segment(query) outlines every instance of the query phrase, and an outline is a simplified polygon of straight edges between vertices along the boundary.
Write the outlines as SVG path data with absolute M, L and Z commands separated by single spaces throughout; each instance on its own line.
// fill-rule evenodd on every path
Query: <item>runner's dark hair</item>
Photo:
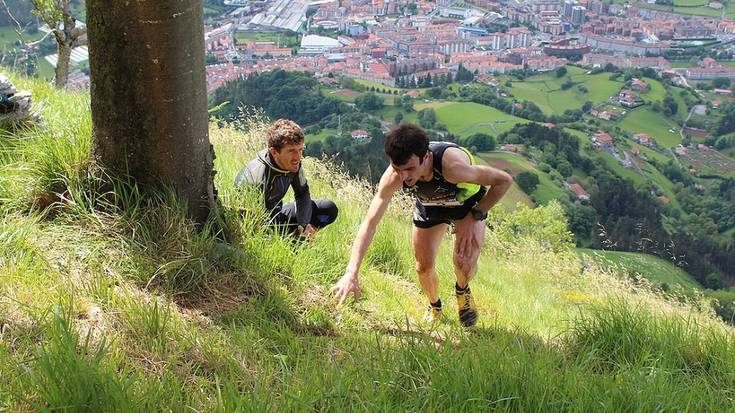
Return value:
M 394 164 L 398 165 L 402 165 L 408 162 L 412 155 L 418 156 L 421 163 L 425 155 L 428 150 L 429 142 L 428 136 L 423 129 L 416 125 L 412 124 L 402 124 L 389 132 L 385 137 L 384 148 L 386 153 Z

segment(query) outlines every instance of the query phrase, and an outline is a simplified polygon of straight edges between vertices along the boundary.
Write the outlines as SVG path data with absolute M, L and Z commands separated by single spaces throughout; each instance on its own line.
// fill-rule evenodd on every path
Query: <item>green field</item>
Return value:
M 648 84 L 650 88 L 647 92 L 641 93 L 641 97 L 647 102 L 651 103 L 655 101 L 662 100 L 666 97 L 666 90 L 663 84 L 658 81 L 654 79 L 648 78 L 641 79 Z
M 13 27 L 7 26 L 2 26 L 0 29 L 0 51 L 12 48 L 16 48 L 19 40 L 18 36 Z M 42 56 L 38 56 L 37 62 L 38 66 L 38 76 L 49 81 L 55 77 L 55 70 Z M 23 33 L 23 39 L 27 42 L 36 41 L 40 39 L 44 36 L 44 33 L 37 31 L 33 33 L 26 32 Z M 44 41 L 49 41 L 48 39 Z
M 510 189 L 506 193 L 500 201 L 499 204 L 505 211 L 513 211 L 517 209 L 519 203 L 532 207 L 534 206 L 534 203 L 526 193 L 514 182 Z M 492 165 L 485 158 L 485 154 L 476 157 L 478 163 Z
M 337 136 L 339 132 L 338 130 L 330 129 L 322 129 L 320 133 L 312 135 L 313 134 L 308 134 L 305 136 L 305 140 L 308 145 L 309 142 L 320 141 L 324 141 L 328 136 L 333 135 Z
M 671 68 L 681 68 L 696 67 L 696 64 L 693 64 L 688 60 L 675 61 L 669 60 Z
M 638 144 L 631 140 L 628 142 L 631 146 L 631 148 L 638 148 L 641 152 L 643 154 L 649 159 L 654 159 L 659 162 L 665 163 L 669 161 L 669 157 L 663 154 L 649 148 L 643 145 Z
M 510 115 L 491 107 L 472 102 L 453 102 L 439 102 L 421 103 L 415 105 L 416 110 L 419 111 L 424 108 L 433 108 L 436 113 L 437 122 L 446 125 L 449 131 L 460 137 L 464 137 L 481 132 L 496 136 L 501 133 L 512 129 L 515 124 L 522 123 L 528 123 L 532 121 Z
M 237 43 L 244 43 L 249 41 L 262 42 L 271 42 L 282 45 L 280 47 L 294 47 L 299 46 L 300 43 L 299 34 L 292 32 L 285 33 L 281 32 L 236 32 L 235 37 Z
M 621 4 L 632 3 L 637 7 L 672 12 L 687 15 L 695 15 L 730 18 L 735 18 L 735 6 L 731 1 L 728 5 L 723 2 L 723 10 L 717 10 L 707 7 L 708 1 L 698 0 L 674 0 L 674 6 L 651 4 L 644 2 L 637 2 L 626 0 L 612 0 L 613 3 Z
M 653 4 L 649 4 L 645 2 L 634 2 L 635 6 L 638 7 L 677 13 L 685 15 L 695 15 L 716 17 L 733 18 L 735 17 L 735 5 L 730 1 L 728 5 L 723 3 L 724 6 L 722 10 L 717 10 L 707 7 L 708 1 L 696 0 L 675 0 L 673 6 Z M 614 3 L 622 4 L 628 2 L 627 0 L 613 0 Z
M 655 183 L 670 200 L 672 207 L 681 208 L 675 197 L 673 189 L 673 183 L 652 165 L 644 161 L 639 167 L 645 175 L 640 175 L 637 171 L 625 167 L 612 156 L 606 152 L 597 150 L 583 151 L 586 155 L 594 158 L 595 157 L 602 159 L 608 167 L 620 176 L 624 178 L 629 179 L 639 185 L 645 185 L 648 183 Z M 637 147 L 650 158 L 654 158 L 660 162 L 667 162 L 669 158 L 661 154 L 643 146 L 634 143 L 630 141 L 631 147 Z M 578 137 L 583 144 L 587 145 L 591 145 L 591 139 L 586 135 L 578 131 L 568 130 L 571 133 Z
M 666 97 L 667 93 L 666 87 L 658 80 L 649 78 L 643 78 L 644 81 L 649 84 L 650 88 L 648 92 L 640 94 L 641 96 L 646 102 L 651 103 L 657 101 L 661 101 Z M 686 89 L 671 86 L 673 87 L 669 87 L 669 92 L 674 100 L 676 101 L 678 106 L 677 111 L 677 115 L 683 119 L 685 119 L 688 114 L 688 109 L 684 100 L 681 96 L 680 93 Z M 661 113 L 660 116 L 665 117 Z
M 0 50 L 7 48 L 13 48 L 17 47 L 17 43 L 19 39 L 14 27 L 8 26 L 0 26 Z M 24 42 L 29 42 L 39 40 L 44 36 L 44 32 L 36 31 L 35 33 L 31 33 L 26 30 L 22 34 Z M 4 9 L 3 12 L 4 15 Z
M 422 90 L 420 89 L 403 89 L 395 87 L 383 85 L 378 83 L 368 81 L 360 79 L 353 79 L 356 83 L 364 86 L 369 88 L 372 87 L 379 90 L 385 90 L 391 93 L 398 90 L 399 95 L 405 94 L 409 91 L 414 90 Z
M 333 97 L 342 101 L 353 103 L 357 97 L 361 95 L 361 92 L 356 91 L 349 89 L 344 89 L 325 86 L 320 86 L 320 90 L 324 95 Z
M 699 6 L 706 6 L 708 3 L 708 1 L 702 0 L 675 0 L 674 3 L 675 6 L 696 7 Z
M 593 75 L 587 75 L 585 70 L 574 66 L 567 66 L 567 75 L 558 79 L 553 71 L 548 73 L 530 77 L 522 81 L 513 81 L 511 92 L 513 96 L 520 100 L 527 100 L 536 104 L 547 115 L 555 114 L 560 115 L 567 110 L 580 108 L 587 100 L 596 104 L 602 102 L 615 95 L 622 86 L 622 82 L 609 80 L 610 73 L 601 73 Z M 570 79 L 577 84 L 566 90 L 562 90 L 561 85 Z M 588 93 L 583 93 L 578 90 L 577 85 L 583 85 L 588 89 Z
M 648 104 L 629 111 L 627 115 L 621 120 L 616 125 L 632 134 L 645 133 L 651 136 L 660 146 L 665 148 L 674 146 L 680 143 L 681 139 L 678 132 L 679 126 L 659 112 L 660 113 L 653 112 Z M 673 128 L 675 132 L 668 132 Z
M 693 277 L 673 264 L 658 257 L 646 254 L 630 252 L 604 251 L 578 248 L 577 253 L 581 258 L 590 260 L 600 266 L 613 269 L 619 273 L 626 273 L 631 275 L 635 275 L 639 274 L 657 284 L 665 283 L 671 286 L 678 285 L 686 289 L 701 289 L 702 287 Z
M 535 173 L 539 178 L 539 186 L 531 193 L 540 204 L 545 204 L 555 199 L 561 199 L 570 196 L 566 191 L 553 182 L 551 178 L 545 173 L 539 170 L 528 160 L 521 155 L 505 152 L 489 152 L 480 154 L 479 157 L 492 166 L 505 170 L 510 170 L 514 177 L 518 172 L 529 171 Z

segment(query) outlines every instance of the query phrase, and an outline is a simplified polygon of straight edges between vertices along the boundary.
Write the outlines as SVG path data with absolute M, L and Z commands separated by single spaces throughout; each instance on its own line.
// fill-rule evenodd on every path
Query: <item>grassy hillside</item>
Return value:
M 522 123 L 528 123 L 528 120 L 507 114 L 497 109 L 484 105 L 472 102 L 448 102 L 437 102 L 418 104 L 415 107 L 417 111 L 429 107 L 435 109 L 437 123 L 441 123 L 447 126 L 447 129 L 459 137 L 465 137 L 477 133 L 485 133 L 496 136 L 500 133 L 510 130 L 515 124 Z
M 559 199 L 563 197 L 567 197 L 567 193 L 558 185 L 552 181 L 548 174 L 539 170 L 529 161 L 521 155 L 507 152 L 493 152 L 489 153 L 482 153 L 479 157 L 492 166 L 500 169 L 507 170 L 514 176 L 521 172 L 526 171 L 532 172 L 539 176 L 539 186 L 531 193 L 540 204 L 546 204 L 555 199 Z
M 596 104 L 600 103 L 617 94 L 623 85 L 622 81 L 609 81 L 610 73 L 587 74 L 586 70 L 572 66 L 567 66 L 567 75 L 558 78 L 554 71 L 543 74 L 529 77 L 523 81 L 513 81 L 511 91 L 512 95 L 520 100 L 527 100 L 536 104 L 547 115 L 555 114 L 560 115 L 567 110 L 579 109 L 587 100 Z M 564 91 L 561 85 L 570 80 L 576 85 Z M 581 92 L 577 86 L 584 86 L 588 92 Z
M 11 411 L 378 411 L 620 411 L 622 405 L 634 411 L 723 411 L 731 409 L 735 390 L 735 334 L 701 307 L 669 299 L 594 265 L 584 270 L 572 247 L 561 210 L 556 204 L 509 213 L 494 209 L 473 289 L 481 314 L 480 325 L 469 331 L 460 329 L 453 307 L 450 239 L 442 244 L 437 262 L 447 321 L 431 327 L 421 321 L 426 303 L 415 282 L 410 237 L 410 200 L 397 198 L 381 225 L 361 273 L 363 300 L 337 308 L 326 291 L 345 269 L 349 248 L 373 189 L 334 172 L 334 168 L 312 158 L 305 161 L 314 196 L 336 199 L 341 211 L 338 222 L 318 234 L 314 242 L 300 244 L 262 230 L 258 215 L 240 219 L 240 208 L 258 208 L 254 195 L 234 188 L 233 177 L 258 148 L 259 126 L 246 136 L 232 130 L 213 127 L 210 134 L 217 153 L 216 178 L 225 217 L 200 231 L 183 217 L 183 209 L 169 193 L 143 193 L 132 183 L 88 169 L 91 129 L 87 96 L 61 94 L 47 86 L 16 78 L 19 87 L 32 89 L 48 127 L 0 136 L 0 409 Z
M 529 207 L 533 207 L 534 203 L 528 195 L 514 182 L 503 198 L 501 199 L 500 204 L 506 211 L 513 211 L 519 208 L 519 204 L 528 206 Z M 499 165 L 498 158 L 493 159 L 492 157 L 486 158 L 487 154 L 476 157 L 478 163 L 485 164 L 505 169 L 508 165 Z
M 583 249 L 577 249 L 577 253 L 587 262 L 592 262 L 606 268 L 610 268 L 618 272 L 634 276 L 639 275 L 646 277 L 656 285 L 659 286 L 664 283 L 672 287 L 676 285 L 686 289 L 700 289 L 703 287 L 688 274 L 680 268 L 676 267 L 672 263 L 657 257 L 640 253 Z

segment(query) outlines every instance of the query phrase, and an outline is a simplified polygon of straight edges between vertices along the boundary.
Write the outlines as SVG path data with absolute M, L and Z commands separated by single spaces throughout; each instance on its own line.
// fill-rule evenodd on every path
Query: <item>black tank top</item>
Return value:
M 481 186 L 472 184 L 472 188 L 467 188 L 467 184 L 455 184 L 447 182 L 443 177 L 442 168 L 442 161 L 444 153 L 448 148 L 455 148 L 464 149 L 454 143 L 444 142 L 429 142 L 429 150 L 433 155 L 433 176 L 432 180 L 426 182 L 422 181 L 418 181 L 413 187 L 409 187 L 404 184 L 404 188 L 413 193 L 421 204 L 425 206 L 442 206 L 446 207 L 461 206 L 463 202 L 479 190 Z M 468 153 L 472 164 L 472 156 Z M 474 193 L 469 193 L 474 189 Z

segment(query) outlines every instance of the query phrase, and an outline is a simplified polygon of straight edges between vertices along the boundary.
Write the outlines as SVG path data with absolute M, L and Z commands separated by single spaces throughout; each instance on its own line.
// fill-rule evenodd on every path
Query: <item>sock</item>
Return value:
M 469 285 L 463 288 L 460 288 L 456 282 L 455 284 L 455 289 L 456 293 L 464 293 L 468 291 L 469 289 Z
M 438 299 L 436 302 L 432 303 L 430 303 L 431 306 L 435 308 L 441 309 L 442 306 L 441 299 Z

